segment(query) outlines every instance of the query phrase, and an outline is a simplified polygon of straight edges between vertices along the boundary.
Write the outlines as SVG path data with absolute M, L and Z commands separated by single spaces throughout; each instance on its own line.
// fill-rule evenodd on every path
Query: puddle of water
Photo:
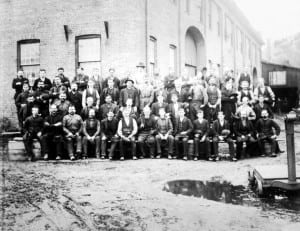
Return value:
M 219 202 L 230 204 L 247 206 L 256 207 L 261 207 L 263 211 L 269 211 L 274 212 L 278 215 L 289 215 L 287 214 L 295 215 L 290 219 L 300 221 L 300 197 L 296 198 L 296 200 L 290 200 L 287 196 L 283 195 L 267 198 L 258 198 L 256 194 L 248 187 L 245 187 L 241 185 L 233 185 L 230 183 L 225 181 L 215 180 L 203 182 L 204 181 L 184 180 L 178 180 L 172 181 L 166 183 L 163 190 L 178 195 L 178 194 L 188 196 L 198 197 Z

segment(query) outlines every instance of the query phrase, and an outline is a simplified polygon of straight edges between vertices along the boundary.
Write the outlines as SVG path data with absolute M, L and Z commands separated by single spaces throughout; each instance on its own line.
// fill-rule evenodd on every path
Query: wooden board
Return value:
M 283 180 L 288 178 L 288 169 L 286 165 L 269 165 L 267 166 L 258 166 L 254 167 L 254 174 L 259 176 L 261 179 L 262 180 L 266 181 L 279 179 L 280 181 L 281 179 Z M 300 181 L 300 166 L 296 166 L 296 173 L 297 179 L 299 179 Z

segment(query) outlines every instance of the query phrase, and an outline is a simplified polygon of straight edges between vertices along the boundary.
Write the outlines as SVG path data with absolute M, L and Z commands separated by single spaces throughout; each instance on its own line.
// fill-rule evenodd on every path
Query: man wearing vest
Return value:
M 174 138 L 172 135 L 173 130 L 173 126 L 171 121 L 166 115 L 165 109 L 164 108 L 160 108 L 159 110 L 159 114 L 160 116 L 157 121 L 156 127 L 157 133 L 156 137 L 157 153 L 157 159 L 161 158 L 162 153 L 162 149 L 163 143 L 167 145 L 168 149 L 168 157 L 172 157 L 173 155 L 173 150 Z
M 141 154 L 140 158 L 144 158 L 146 155 L 145 146 L 148 146 L 150 150 L 150 157 L 154 159 L 155 145 L 155 138 L 154 136 L 156 132 L 156 121 L 154 117 L 155 116 L 151 116 L 151 109 L 148 107 L 144 107 L 143 112 L 143 114 L 138 120 L 139 133 L 138 140 L 138 145 L 141 152 Z
M 186 160 L 188 159 L 188 140 L 190 135 L 193 130 L 193 126 L 191 121 L 186 116 L 185 118 L 185 113 L 183 108 L 180 108 L 178 113 L 180 117 L 176 118 L 174 133 L 175 135 L 174 142 L 175 140 L 175 158 L 179 157 L 179 146 L 181 142 L 183 145 L 184 154 L 183 159 Z M 170 155 L 169 158 L 170 159 L 171 159 Z
M 217 119 L 217 114 L 220 109 L 221 101 L 221 92 L 217 87 L 216 81 L 215 77 L 211 77 L 209 80 L 209 85 L 207 89 L 208 102 L 205 108 L 205 117 L 209 122 L 210 123 L 216 119 Z
M 88 157 L 88 144 L 92 144 L 94 146 L 95 150 L 96 158 L 100 158 L 100 121 L 95 118 L 96 113 L 94 109 L 90 109 L 89 112 L 88 118 L 83 122 L 83 135 L 84 133 L 83 140 L 83 159 L 89 158 Z
M 118 142 L 119 142 L 119 138 L 117 133 L 118 125 L 118 120 L 114 117 L 114 113 L 111 111 L 110 110 L 107 114 L 107 118 L 103 119 L 101 122 L 101 159 L 105 159 L 106 154 L 106 150 L 107 142 L 109 142 L 110 140 L 111 144 L 109 154 L 109 160 L 112 160 L 114 156 L 114 152 Z
M 120 138 L 119 145 L 120 143 L 120 160 L 124 160 L 125 153 L 125 149 L 124 145 L 129 142 L 131 146 L 131 151 L 132 157 L 135 161 L 137 159 L 136 154 L 136 149 L 135 136 L 138 130 L 136 121 L 134 118 L 130 117 L 130 112 L 128 109 L 124 109 L 126 110 L 123 110 L 123 118 L 119 121 L 118 128 L 118 134 Z

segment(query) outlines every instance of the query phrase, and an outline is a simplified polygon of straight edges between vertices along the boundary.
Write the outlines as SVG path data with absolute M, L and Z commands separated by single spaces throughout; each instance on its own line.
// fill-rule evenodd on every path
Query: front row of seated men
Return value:
M 68 114 L 63 116 L 58 110 L 56 104 L 50 105 L 50 114 L 44 119 L 40 116 L 38 107 L 32 107 L 32 115 L 27 118 L 24 123 L 24 140 L 26 151 L 30 159 L 34 161 L 34 156 L 32 152 L 32 144 L 34 139 L 40 141 L 43 155 L 45 160 L 52 158 L 61 159 L 63 154 L 63 150 L 67 149 L 68 155 L 71 160 L 78 158 L 84 159 L 88 158 L 89 150 L 93 148 L 97 158 L 105 159 L 109 150 L 108 158 L 111 160 L 116 157 L 116 150 L 119 146 L 119 156 L 120 160 L 124 160 L 127 152 L 125 151 L 130 147 L 131 157 L 134 159 L 147 157 L 149 152 L 150 158 L 162 158 L 165 149 L 169 159 L 183 158 L 184 160 L 188 160 L 189 148 L 188 140 L 194 140 L 194 146 L 193 156 L 194 160 L 203 159 L 214 160 L 218 160 L 218 150 L 220 142 L 228 143 L 231 160 L 235 161 L 240 158 L 244 148 L 252 145 L 257 142 L 259 149 L 260 155 L 265 155 L 265 141 L 271 145 L 271 151 L 267 154 L 271 156 L 276 156 L 275 149 L 277 144 L 276 139 L 280 133 L 280 129 L 276 122 L 268 117 L 268 111 L 264 109 L 261 113 L 262 118 L 257 121 L 255 125 L 248 119 L 246 111 L 241 111 L 240 119 L 236 120 L 231 128 L 229 121 L 225 120 L 223 111 L 218 112 L 218 119 L 211 124 L 205 119 L 201 108 L 197 112 L 197 119 L 193 122 L 185 116 L 185 112 L 183 108 L 179 108 L 178 117 L 173 121 L 169 118 L 164 108 L 159 108 L 159 117 L 152 116 L 150 107 L 145 107 L 142 114 L 137 120 L 131 114 L 131 110 L 126 108 L 122 112 L 123 115 L 119 121 L 112 111 L 107 111 L 107 117 L 100 122 L 96 117 L 95 109 L 90 109 L 88 113 L 88 117 L 84 122 L 80 115 L 76 114 L 76 110 L 74 105 L 70 105 L 68 109 Z M 49 154 L 56 152 L 56 157 Z M 108 149 L 108 143 L 111 147 Z M 136 154 L 139 149 L 139 155 Z

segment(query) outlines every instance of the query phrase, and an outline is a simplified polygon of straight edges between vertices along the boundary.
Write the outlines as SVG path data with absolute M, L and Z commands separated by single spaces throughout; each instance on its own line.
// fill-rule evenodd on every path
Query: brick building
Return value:
M 107 75 L 108 67 L 115 67 L 117 75 L 121 76 L 128 71 L 134 72 L 139 61 L 145 63 L 147 71 L 151 74 L 154 68 L 158 67 L 162 75 L 167 74 L 170 67 L 178 74 L 182 73 L 183 69 L 187 68 L 192 76 L 198 70 L 205 66 L 209 68 L 217 68 L 220 73 L 227 69 L 233 69 L 238 73 L 246 68 L 256 75 L 261 73 L 260 61 L 262 41 L 232 0 L 84 0 L 68 0 L 64 1 L 56 0 L 2 0 L 0 4 L 1 59 L 0 68 L 1 83 L 0 88 L 1 96 L 0 100 L 2 116 L 15 118 L 15 108 L 12 97 L 11 83 L 19 68 L 23 68 L 27 75 L 35 75 L 41 67 L 46 69 L 48 77 L 54 78 L 58 67 L 64 67 L 66 75 L 71 79 L 75 76 L 77 66 L 82 65 L 90 74 L 93 69 L 98 69 L 101 75 Z

